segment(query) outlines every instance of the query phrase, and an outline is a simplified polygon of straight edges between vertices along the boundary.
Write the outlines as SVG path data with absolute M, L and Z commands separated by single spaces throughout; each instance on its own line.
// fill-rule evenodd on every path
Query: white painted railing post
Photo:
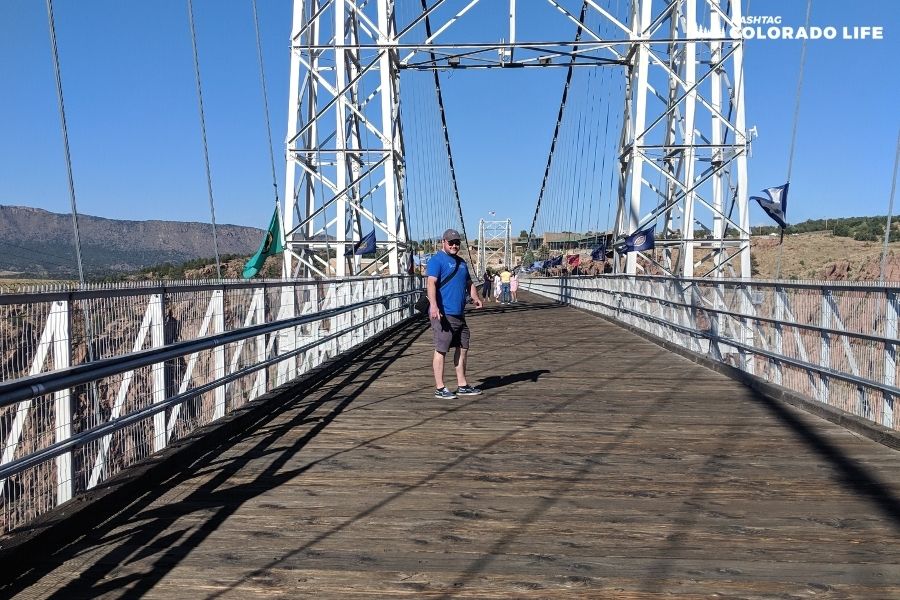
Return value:
M 280 304 L 277 316 L 278 320 L 296 317 L 296 295 L 295 284 L 286 283 L 281 286 L 280 297 Z M 277 332 L 277 351 L 279 355 L 291 352 L 297 347 L 298 339 L 298 327 L 293 327 Z M 297 357 L 292 356 L 278 363 L 276 381 L 276 385 L 280 385 L 297 377 Z
M 783 287 L 775 286 L 775 310 L 774 317 L 776 322 L 774 325 L 774 332 L 775 352 L 779 357 L 784 355 L 783 323 L 785 316 L 786 296 L 786 292 Z M 783 362 L 777 361 L 775 366 L 774 375 L 774 383 L 782 386 L 783 380 Z
M 831 328 L 832 320 L 831 289 L 822 289 L 820 324 L 820 341 L 821 339 L 819 364 L 828 369 L 831 365 L 831 336 L 827 330 Z M 828 377 L 824 374 L 820 374 L 819 383 L 820 388 L 819 393 L 819 398 L 822 403 L 829 404 L 830 389 Z
M 900 320 L 900 295 L 890 290 L 886 295 L 886 311 L 885 316 L 886 320 L 884 336 L 886 340 L 892 340 L 885 343 L 884 356 L 884 384 L 897 387 L 897 354 L 898 324 Z M 894 397 L 889 393 L 885 393 L 884 398 L 882 416 L 882 425 L 894 429 Z
M 746 284 L 741 286 L 744 292 L 741 299 L 743 318 L 740 324 L 740 330 L 741 334 L 740 339 L 741 343 L 750 348 L 755 346 L 754 326 L 756 313 L 756 309 L 753 298 L 753 288 L 751 284 Z M 755 374 L 756 354 L 752 351 L 742 350 L 743 356 L 742 369 L 751 374 Z
M 213 291 L 210 301 L 212 309 L 212 329 L 215 334 L 225 333 L 224 296 L 224 288 L 220 288 Z M 225 346 L 217 346 L 213 351 L 214 380 L 226 376 L 226 365 Z M 226 408 L 226 389 L 224 384 L 215 388 L 214 393 L 214 407 L 212 419 L 216 420 L 224 416 Z
M 254 298 L 256 301 L 254 320 L 256 324 L 264 324 L 266 321 L 266 298 L 265 287 L 254 289 Z M 253 389 L 251 391 L 249 400 L 252 400 L 264 394 L 267 390 L 268 376 L 267 369 L 260 369 L 257 374 Z M 266 345 L 266 334 L 255 337 L 256 349 L 256 359 L 259 364 L 263 362 L 267 359 Z
M 150 339 L 152 348 L 160 348 L 165 346 L 164 317 L 164 297 L 162 292 L 150 295 L 148 308 L 150 319 Z M 151 368 L 152 390 L 152 403 L 157 404 L 164 402 L 166 398 L 165 379 L 165 363 L 154 363 Z M 153 451 L 156 452 L 166 447 L 166 411 L 160 411 L 153 416 Z
M 67 368 L 71 366 L 71 311 L 72 303 L 68 301 L 58 301 L 53 303 L 48 324 L 53 330 L 53 344 L 54 366 L 56 370 Z M 54 393 L 55 417 L 55 424 L 54 441 L 58 443 L 70 439 L 72 432 L 72 410 L 71 389 L 66 389 Z M 71 451 L 56 457 L 57 495 L 57 505 L 72 498 L 74 474 Z M 91 340 L 86 338 L 86 343 L 91 344 Z M 88 326 L 86 322 L 86 332 Z

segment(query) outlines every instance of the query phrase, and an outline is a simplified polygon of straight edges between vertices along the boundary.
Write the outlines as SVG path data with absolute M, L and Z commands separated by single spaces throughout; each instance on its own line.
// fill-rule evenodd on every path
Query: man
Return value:
M 429 303 L 429 317 L 433 333 L 434 351 L 432 364 L 435 383 L 434 398 L 453 399 L 459 396 L 480 395 L 483 391 L 468 384 L 466 377 L 466 361 L 470 335 L 464 314 L 467 288 L 477 309 L 483 306 L 475 283 L 471 281 L 465 261 L 458 257 L 461 245 L 461 236 L 455 229 L 449 229 L 442 235 L 442 249 L 428 261 L 426 273 L 427 277 L 426 284 Z M 455 347 L 454 360 L 458 388 L 455 393 L 446 388 L 443 381 L 445 357 L 450 347 Z
M 501 279 L 501 293 L 502 297 L 501 304 L 510 304 L 510 290 L 511 274 L 508 267 L 504 265 L 504 268 L 500 275 Z

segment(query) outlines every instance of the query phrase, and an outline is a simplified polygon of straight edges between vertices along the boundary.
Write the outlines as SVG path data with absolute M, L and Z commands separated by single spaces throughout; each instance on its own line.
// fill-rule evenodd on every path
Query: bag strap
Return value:
M 455 275 L 460 267 L 460 263 L 463 262 L 462 259 L 456 259 L 456 264 L 454 268 L 449 277 L 441 281 L 439 281 L 437 287 L 436 285 L 436 290 L 439 290 L 447 281 L 452 280 Z

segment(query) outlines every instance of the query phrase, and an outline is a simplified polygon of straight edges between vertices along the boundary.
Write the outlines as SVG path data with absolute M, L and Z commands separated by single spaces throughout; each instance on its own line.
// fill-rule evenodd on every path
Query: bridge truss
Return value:
M 500 3 L 476 0 L 295 0 L 291 57 L 285 220 L 288 250 L 284 275 L 307 274 L 338 276 L 361 271 L 359 257 L 343 258 L 370 228 L 379 233 L 378 258 L 390 273 L 402 273 L 411 255 L 407 192 L 407 155 L 403 133 L 409 122 L 400 85 L 402 72 L 470 69 L 607 67 L 624 79 L 625 94 L 618 157 L 619 178 L 614 235 L 619 240 L 654 223 L 661 255 L 643 256 L 669 275 L 750 275 L 746 161 L 748 142 L 745 126 L 740 2 L 728 0 L 633 0 L 620 11 L 608 0 L 507 0 L 508 13 L 498 20 L 484 13 Z M 617 270 L 633 274 L 640 269 L 637 252 L 617 256 Z M 542 30 L 527 32 L 524 25 L 538 21 Z
M 506 266 L 512 268 L 512 252 L 511 219 L 488 221 L 481 219 L 479 223 L 478 256 L 477 274 L 482 274 L 489 266 L 499 267 Z

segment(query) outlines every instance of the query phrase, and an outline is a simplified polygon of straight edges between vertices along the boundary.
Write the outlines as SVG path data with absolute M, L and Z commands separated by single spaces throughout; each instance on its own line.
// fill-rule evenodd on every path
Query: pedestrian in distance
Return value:
M 476 285 L 471 279 L 465 261 L 458 256 L 461 245 L 461 235 L 453 228 L 445 231 L 442 237 L 442 249 L 429 260 L 426 272 L 426 286 L 429 303 L 429 318 L 433 334 L 434 351 L 432 362 L 435 385 L 434 398 L 452 399 L 462 396 L 479 395 L 483 392 L 476 387 L 469 385 L 466 376 L 466 364 L 470 335 L 464 312 L 467 291 L 471 296 L 474 307 L 479 310 L 483 305 Z M 458 387 L 454 393 L 444 385 L 444 371 L 445 357 L 451 347 L 455 349 L 453 358 Z
M 508 267 L 504 266 L 503 270 L 500 274 L 501 282 L 501 304 L 505 305 L 510 303 L 511 300 L 510 295 L 510 283 L 512 275 L 511 274 Z
M 512 298 L 512 303 L 518 303 L 517 294 L 519 282 L 518 277 L 518 271 L 513 271 L 510 281 L 510 291 Z
M 500 302 L 501 294 L 501 279 L 499 273 L 495 273 L 493 279 L 493 297 L 495 302 Z
M 491 295 L 492 280 L 491 275 L 489 270 L 486 270 L 483 275 L 482 294 L 484 302 L 486 302 L 490 299 Z

